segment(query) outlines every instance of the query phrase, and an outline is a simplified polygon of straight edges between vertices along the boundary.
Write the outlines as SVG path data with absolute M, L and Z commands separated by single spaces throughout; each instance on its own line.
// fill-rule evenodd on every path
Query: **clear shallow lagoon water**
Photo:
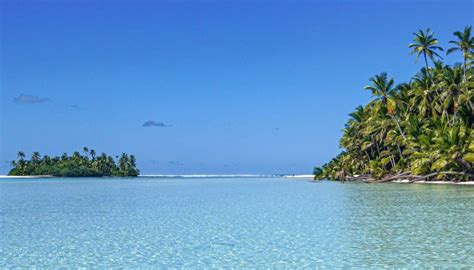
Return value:
M 56 268 L 65 266 L 82 267 L 126 267 L 187 268 L 220 267 L 253 268 L 367 267 L 395 266 L 400 267 L 429 266 L 474 267 L 474 186 L 383 184 L 345 184 L 329 182 L 314 183 L 303 180 L 288 180 L 280 178 L 196 179 L 145 179 L 68 179 L 0 180 L 0 267 L 41 267 Z

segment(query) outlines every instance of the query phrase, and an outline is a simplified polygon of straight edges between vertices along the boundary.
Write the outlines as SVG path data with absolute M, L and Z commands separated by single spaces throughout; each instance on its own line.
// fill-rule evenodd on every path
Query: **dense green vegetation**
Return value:
M 351 180 L 358 179 L 366 181 L 388 181 L 400 178 L 415 180 L 443 179 L 448 180 L 474 180 L 474 133 L 473 129 L 474 119 L 474 38 L 471 34 L 471 27 L 466 27 L 463 32 L 454 32 L 454 40 L 449 42 L 452 47 L 447 50 L 447 54 L 458 53 L 462 56 L 461 63 L 450 65 L 443 62 L 441 54 L 444 50 L 438 45 L 438 41 L 430 29 L 414 33 L 414 41 L 409 46 L 416 58 L 423 57 L 424 67 L 407 82 L 396 85 L 394 79 L 383 73 L 370 78 L 370 84 L 364 88 L 371 91 L 374 98 L 367 105 L 357 107 L 346 124 L 339 145 L 345 150 L 325 165 L 314 169 L 315 179 Z
M 37 175 L 45 175 L 69 177 L 92 177 L 115 176 L 129 176 L 133 177 L 138 176 L 139 172 L 136 166 L 136 160 L 135 156 L 122 153 L 120 157 L 117 157 L 117 162 L 111 157 L 103 153 L 97 157 L 95 150 L 90 150 L 86 147 L 83 148 L 84 156 L 78 152 L 74 152 L 70 157 L 65 152 L 62 156 L 51 157 L 47 155 L 42 156 L 37 152 L 33 153 L 30 160 L 25 160 L 25 155 L 22 151 L 18 152 L 18 161 L 12 161 L 12 168 L 8 174 L 14 176 Z

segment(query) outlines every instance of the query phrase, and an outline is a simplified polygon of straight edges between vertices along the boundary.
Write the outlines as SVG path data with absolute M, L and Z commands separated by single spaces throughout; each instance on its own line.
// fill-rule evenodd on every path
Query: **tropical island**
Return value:
M 136 166 L 136 160 L 135 156 L 122 153 L 120 157 L 116 156 L 116 159 L 104 153 L 97 155 L 95 150 L 84 147 L 83 150 L 84 155 L 76 151 L 70 156 L 66 153 L 60 156 L 51 157 L 47 155 L 42 156 L 37 152 L 32 153 L 30 160 L 26 160 L 24 152 L 18 151 L 18 160 L 11 163 L 12 167 L 8 174 L 10 176 L 35 176 L 39 175 L 44 176 L 69 177 L 135 177 L 139 175 L 139 171 Z
M 343 181 L 360 180 L 367 182 L 386 182 L 401 179 L 411 182 L 425 180 L 474 181 L 474 38 L 471 34 L 472 27 L 468 26 L 461 32 L 453 32 L 455 39 L 449 42 L 453 46 L 447 50 L 445 54 L 458 53 L 462 54 L 461 62 L 451 65 L 444 63 L 441 54 L 444 50 L 438 44 L 438 40 L 430 29 L 414 33 L 414 41 L 408 46 L 417 59 L 422 57 L 424 64 L 420 71 L 406 82 L 396 85 L 394 80 L 384 72 L 369 79 L 371 84 L 364 88 L 371 91 L 374 97 L 368 104 L 356 108 L 345 125 L 339 147 L 345 149 L 339 155 L 321 167 L 314 167 L 315 179 L 326 179 Z

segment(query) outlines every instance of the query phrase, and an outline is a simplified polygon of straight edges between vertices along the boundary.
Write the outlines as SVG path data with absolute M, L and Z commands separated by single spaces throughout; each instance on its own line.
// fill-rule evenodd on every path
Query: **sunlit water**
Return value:
M 425 266 L 474 266 L 474 187 L 390 184 L 346 184 L 327 182 L 314 183 L 303 180 L 287 180 L 280 178 L 242 179 L 80 179 L 0 180 L 0 253 L 0 267 L 39 267 L 56 268 L 65 266 L 82 267 L 110 267 L 205 268 L 216 267 L 277 268 L 346 267 L 350 266 L 367 267 L 394 266 L 402 267 Z

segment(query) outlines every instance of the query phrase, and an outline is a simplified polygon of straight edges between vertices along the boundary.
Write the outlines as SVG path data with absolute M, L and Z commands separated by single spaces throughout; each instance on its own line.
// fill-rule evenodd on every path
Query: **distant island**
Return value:
M 33 153 L 30 160 L 26 160 L 24 152 L 18 152 L 18 160 L 12 162 L 12 168 L 8 174 L 10 176 L 20 176 L 43 175 L 62 177 L 107 177 L 111 176 L 120 177 L 135 177 L 139 175 L 139 171 L 136 166 L 136 156 L 123 153 L 118 157 L 116 162 L 113 157 L 104 153 L 97 155 L 94 149 L 90 150 L 85 146 L 83 149 L 84 156 L 79 152 L 75 152 L 70 156 L 66 153 L 60 156 L 51 157 L 47 155 L 42 156 L 37 152 Z
M 474 38 L 471 34 L 472 27 L 468 26 L 461 32 L 454 32 L 454 40 L 448 42 L 453 46 L 447 50 L 446 54 L 457 53 L 461 55 L 460 62 L 453 65 L 443 63 L 441 53 L 444 49 L 438 45 L 438 40 L 430 29 L 414 33 L 414 41 L 409 46 L 411 53 L 423 59 L 424 67 L 413 77 L 408 82 L 395 85 L 394 79 L 383 73 L 370 78 L 371 84 L 364 88 L 372 92 L 374 99 L 364 106 L 357 107 L 346 124 L 339 144 L 345 150 L 325 165 L 314 168 L 315 179 L 348 180 L 360 180 L 368 182 L 386 182 L 400 179 L 404 179 L 410 182 L 423 180 L 474 181 L 474 175 L 474 50 Z

